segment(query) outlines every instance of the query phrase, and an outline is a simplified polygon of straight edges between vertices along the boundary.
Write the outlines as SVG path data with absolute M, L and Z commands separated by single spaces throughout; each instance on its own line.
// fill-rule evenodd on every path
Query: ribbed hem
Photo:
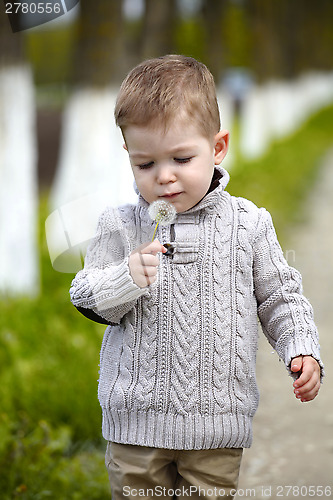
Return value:
M 226 414 L 214 416 L 190 415 L 186 416 L 170 414 L 163 414 L 152 412 L 122 412 L 103 409 L 103 418 L 102 431 L 104 439 L 114 442 L 142 446 L 170 449 L 193 450 L 221 448 L 249 448 L 252 443 L 252 417 L 244 415 L 236 415 Z

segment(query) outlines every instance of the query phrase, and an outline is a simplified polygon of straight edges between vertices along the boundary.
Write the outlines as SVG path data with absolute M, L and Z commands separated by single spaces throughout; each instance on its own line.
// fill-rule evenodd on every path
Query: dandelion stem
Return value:
M 155 227 L 152 239 L 152 241 L 154 241 L 155 235 L 160 221 L 158 221 Z

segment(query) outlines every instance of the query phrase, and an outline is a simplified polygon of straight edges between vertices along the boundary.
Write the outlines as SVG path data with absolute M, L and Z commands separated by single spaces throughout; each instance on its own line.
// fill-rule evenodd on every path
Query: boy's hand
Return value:
M 317 395 L 319 391 L 320 387 L 320 367 L 317 361 L 311 356 L 299 356 L 292 359 L 291 364 L 291 371 L 295 373 L 300 371 L 301 373 L 298 379 L 294 383 L 293 385 L 296 398 L 301 400 L 301 402 L 307 402 L 313 400 Z
M 168 250 L 157 240 L 152 241 L 154 242 L 145 243 L 139 246 L 139 247 L 132 251 L 129 257 L 129 265 L 130 273 L 135 284 L 141 288 L 148 286 L 156 281 L 157 269 L 159 264 L 159 260 L 156 253 L 160 252 L 164 253 Z

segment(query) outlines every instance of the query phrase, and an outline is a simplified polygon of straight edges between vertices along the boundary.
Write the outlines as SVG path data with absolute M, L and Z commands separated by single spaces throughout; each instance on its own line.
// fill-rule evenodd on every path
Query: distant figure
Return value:
M 237 67 L 228 69 L 223 79 L 223 84 L 227 90 L 231 97 L 234 104 L 234 110 L 237 117 L 241 116 L 243 104 L 249 92 L 254 86 L 254 79 L 250 71 L 245 68 L 240 68 Z

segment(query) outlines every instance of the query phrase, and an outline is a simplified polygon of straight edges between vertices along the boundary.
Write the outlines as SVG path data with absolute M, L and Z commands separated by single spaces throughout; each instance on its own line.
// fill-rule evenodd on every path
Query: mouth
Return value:
M 178 192 L 176 193 L 169 193 L 159 196 L 159 198 L 169 199 L 169 200 L 173 199 L 177 197 L 181 194 L 182 194 L 182 192 Z

